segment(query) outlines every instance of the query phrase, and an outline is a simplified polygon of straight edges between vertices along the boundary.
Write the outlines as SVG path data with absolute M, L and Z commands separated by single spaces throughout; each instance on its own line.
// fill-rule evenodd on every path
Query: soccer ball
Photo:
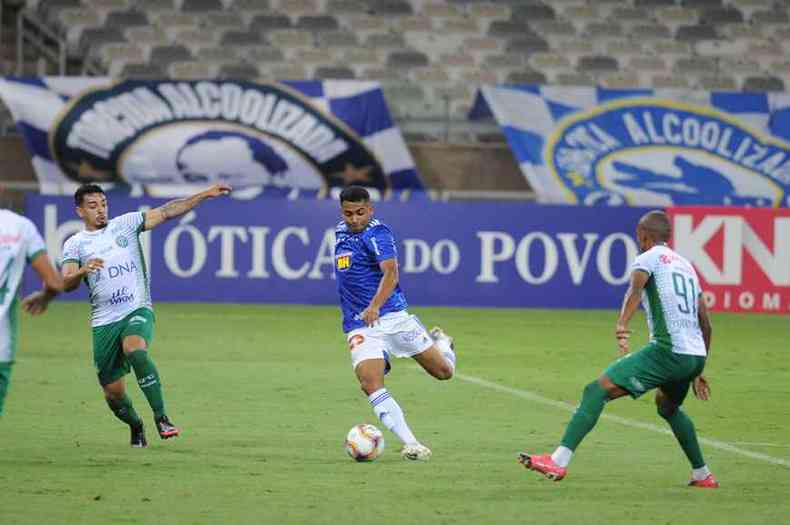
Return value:
M 346 451 L 350 457 L 359 462 L 372 461 L 383 453 L 385 446 L 385 442 L 382 432 L 375 426 L 368 424 L 359 424 L 351 428 L 346 437 L 344 445 Z

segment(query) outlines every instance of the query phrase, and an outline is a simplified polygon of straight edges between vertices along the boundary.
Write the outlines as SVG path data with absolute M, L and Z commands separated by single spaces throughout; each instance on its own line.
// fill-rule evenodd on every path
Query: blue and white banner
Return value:
M 225 182 L 237 187 L 270 186 L 318 190 L 354 183 L 381 190 L 422 187 L 413 160 L 398 129 L 392 121 L 378 82 L 342 81 L 293 81 L 263 84 L 245 81 L 218 80 L 194 81 L 147 81 L 54 77 L 28 78 L 0 77 L 0 96 L 10 109 L 29 150 L 44 194 L 70 194 L 78 183 L 93 182 L 138 186 L 160 197 L 186 185 Z
M 651 89 L 617 90 L 592 87 L 555 87 L 531 85 L 504 85 L 482 87 L 470 117 L 477 118 L 493 115 L 503 130 L 522 171 L 536 191 L 541 202 L 595 205 L 624 205 L 659 206 L 684 205 L 741 205 L 775 207 L 790 207 L 790 93 L 746 93 Z
M 389 201 L 374 204 L 376 216 L 391 227 L 399 242 L 400 283 L 410 304 L 415 306 L 436 305 L 504 307 L 587 308 L 619 308 L 629 277 L 628 268 L 638 251 L 634 235 L 636 223 L 646 208 L 605 208 L 527 205 L 513 202 L 439 202 L 427 200 L 407 203 Z M 186 215 L 143 234 L 144 253 L 150 269 L 153 301 L 338 304 L 334 275 L 334 229 L 340 218 L 339 202 L 327 199 L 270 199 L 262 206 L 258 201 L 210 200 Z M 58 259 L 65 240 L 83 227 L 70 198 L 28 194 L 25 213 L 43 233 L 51 257 Z M 108 194 L 111 216 L 161 205 L 163 201 Z M 41 285 L 33 274 L 26 282 L 27 290 Z M 66 294 L 63 299 L 87 297 L 84 286 L 79 294 Z

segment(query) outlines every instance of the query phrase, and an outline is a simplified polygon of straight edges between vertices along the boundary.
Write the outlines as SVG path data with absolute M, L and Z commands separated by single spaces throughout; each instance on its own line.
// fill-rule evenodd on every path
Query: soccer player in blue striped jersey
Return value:
M 455 369 L 455 355 L 452 339 L 437 327 L 428 332 L 415 315 L 407 313 L 407 302 L 399 283 L 396 239 L 388 227 L 373 216 L 374 212 L 368 191 L 359 186 L 349 186 L 340 193 L 340 201 L 343 220 L 336 229 L 335 260 L 335 272 L 343 319 L 343 327 L 351 354 L 352 365 L 360 384 L 379 420 L 403 442 L 401 454 L 404 459 L 427 461 L 431 454 L 430 449 L 418 441 L 407 424 L 402 409 L 384 385 L 384 377 L 390 368 L 389 357 L 411 357 L 436 379 L 447 380 L 453 376 Z

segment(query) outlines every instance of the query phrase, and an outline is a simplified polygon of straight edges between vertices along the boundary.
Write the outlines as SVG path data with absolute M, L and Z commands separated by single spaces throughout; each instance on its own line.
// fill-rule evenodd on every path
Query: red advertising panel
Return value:
M 790 315 L 790 209 L 717 207 L 672 207 L 667 209 L 673 224 L 673 248 L 691 261 L 697 270 L 705 293 L 708 307 L 716 311 L 781 313 Z

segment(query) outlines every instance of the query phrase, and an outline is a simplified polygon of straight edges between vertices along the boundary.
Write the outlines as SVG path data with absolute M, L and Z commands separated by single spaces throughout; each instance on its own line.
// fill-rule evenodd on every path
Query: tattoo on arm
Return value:
M 180 216 L 187 212 L 196 206 L 199 201 L 194 195 L 192 197 L 176 199 L 168 202 L 161 207 L 161 211 L 165 220 Z

